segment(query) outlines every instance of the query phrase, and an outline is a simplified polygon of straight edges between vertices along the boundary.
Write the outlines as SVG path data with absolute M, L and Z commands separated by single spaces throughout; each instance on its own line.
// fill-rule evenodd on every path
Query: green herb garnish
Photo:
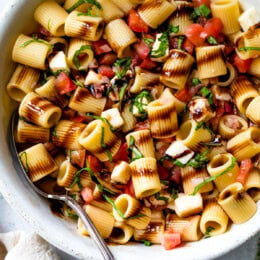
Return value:
M 248 51 L 252 50 L 256 51 L 260 51 L 260 47 L 243 47 L 239 48 L 239 51 Z
M 169 33 L 173 33 L 171 32 L 175 33 L 178 33 L 179 31 L 179 25 L 175 26 L 169 25 L 167 31 Z
M 29 168 L 27 155 L 26 151 L 22 151 L 24 152 L 20 153 L 19 158 L 21 162 L 23 155 L 25 158 L 25 165 L 24 169 L 27 174 L 29 172 Z
M 218 44 L 217 40 L 212 36 L 209 36 L 207 39 L 208 43 L 214 45 Z
M 172 188 L 171 195 L 173 199 L 177 199 L 178 197 L 178 190 L 174 188 Z
M 126 89 L 128 86 L 127 82 L 126 84 L 125 82 L 124 85 L 120 88 L 119 95 L 119 106 L 118 108 L 120 112 L 122 108 L 122 106 L 123 100 L 125 95 Z
M 51 20 L 50 18 L 48 21 L 48 30 L 50 33 Z
M 92 9 L 88 8 L 86 13 L 80 12 L 76 15 L 79 16 L 85 16 L 98 17 L 98 16 L 91 13 L 92 11 Z
M 89 49 L 91 50 L 91 46 L 89 45 L 83 45 L 76 51 L 75 52 L 73 58 L 73 62 L 75 66 L 79 69 L 80 65 L 80 62 L 78 57 L 84 50 Z
M 149 47 L 151 48 L 153 43 L 154 43 L 154 39 L 148 38 L 143 38 L 143 40 L 148 46 Z
M 21 120 L 25 121 L 25 118 L 21 116 L 19 116 L 19 120 Z
M 152 245 L 150 241 L 148 240 L 142 240 L 139 242 L 143 242 L 145 246 L 151 247 L 150 246 Z
M 107 123 L 109 127 L 112 132 L 115 132 L 116 130 L 110 123 L 106 118 L 90 114 L 90 113 L 85 114 L 89 117 L 92 117 L 94 119 L 101 120 L 106 123 Z
M 104 142 L 105 133 L 105 129 L 103 126 L 101 129 L 102 133 L 101 131 L 101 147 L 105 149 L 106 152 L 110 162 L 114 161 L 113 160 L 113 159 L 112 155 L 110 151 L 107 147 L 107 146 Z
M 54 137 L 58 137 L 57 134 L 56 130 L 54 129 L 53 128 L 52 132 L 51 132 Z
M 73 80 L 73 82 L 76 86 L 80 87 L 84 87 L 84 83 L 81 82 L 77 80 Z
M 68 209 L 67 212 L 68 217 L 69 217 L 74 220 L 78 220 L 78 216 L 71 211 L 71 209 Z
M 202 83 L 201 82 L 198 78 L 192 78 L 192 85 L 194 86 L 196 86 Z
M 213 105 L 214 103 L 213 98 L 213 94 L 208 88 L 204 86 L 204 88 L 203 86 L 200 90 L 200 94 L 201 93 L 203 97 L 207 98 L 210 105 Z
M 179 37 L 178 38 L 177 44 L 178 48 L 177 46 L 178 49 L 182 49 L 182 45 L 185 38 L 183 37 L 185 36 L 181 36 Z
M 154 193 L 154 198 L 155 196 L 156 200 L 161 200 L 165 202 L 167 205 L 169 198 L 164 196 L 161 196 L 159 192 L 158 191 L 155 195 Z
M 91 169 L 88 167 L 84 168 L 83 168 L 76 172 L 76 173 L 72 182 L 68 188 L 72 188 L 73 186 L 77 184 L 80 189 L 84 188 L 83 187 L 83 185 L 81 183 L 80 176 L 83 171 L 88 171 Z
M 49 42 L 39 38 L 35 35 L 32 35 L 32 38 L 34 38 L 25 42 L 21 45 L 20 44 L 20 48 L 24 48 L 28 46 L 30 44 L 34 42 L 42 43 L 48 45 L 50 50 L 53 49 L 54 45 L 49 43 Z
M 234 168 L 236 164 L 236 160 L 235 157 L 232 157 L 232 162 L 231 164 L 227 169 L 220 173 L 214 176 L 210 177 L 206 179 L 201 183 L 195 187 L 193 193 L 190 195 L 196 195 L 197 193 L 200 189 L 202 187 L 208 183 L 215 180 L 216 179 L 221 176 L 229 172 Z
M 162 57 L 166 55 L 166 52 L 169 46 L 168 33 L 169 32 L 166 32 L 162 33 L 158 40 L 160 43 L 157 49 L 156 50 L 152 50 L 151 55 L 152 58 L 157 58 Z
M 118 69 L 115 72 L 118 79 L 122 79 L 126 74 L 127 70 L 129 69 L 132 62 L 132 61 L 131 57 L 126 57 L 128 58 L 119 59 L 118 58 L 114 64 L 113 65 Z
M 139 151 L 135 145 L 135 140 L 133 136 L 130 136 L 128 150 L 128 155 L 130 159 L 131 157 L 132 157 L 132 158 L 131 161 L 131 162 L 138 159 L 143 158 L 144 158 L 143 154 Z M 131 156 L 133 155 L 131 154 L 134 154 L 134 157 Z
M 210 136 L 214 136 L 214 132 L 209 128 L 205 122 L 202 122 L 198 123 L 195 129 L 196 131 L 200 129 L 201 128 L 208 130 L 208 132 L 212 135 Z
M 85 3 L 91 4 L 95 6 L 99 9 L 102 9 L 102 7 L 99 2 L 98 2 L 95 0 L 78 0 L 78 2 L 77 2 L 68 9 L 65 11 L 70 12 L 71 12 L 80 6 Z
M 212 235 L 210 234 L 214 229 L 215 231 L 215 228 L 210 226 L 206 228 L 205 237 L 206 238 L 208 238 Z
M 190 17 L 191 20 L 194 20 L 201 16 L 203 16 L 207 18 L 210 15 L 211 11 L 205 4 L 201 4 L 203 5 L 198 6 L 200 7 L 194 8 L 194 10 Z

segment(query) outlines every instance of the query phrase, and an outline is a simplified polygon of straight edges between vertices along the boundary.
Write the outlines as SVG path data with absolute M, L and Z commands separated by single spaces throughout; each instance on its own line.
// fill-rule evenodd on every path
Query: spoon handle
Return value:
M 91 237 L 94 241 L 100 250 L 105 260 L 114 260 L 114 258 L 111 252 L 101 236 L 100 235 L 93 223 L 89 217 L 79 204 L 72 198 L 68 196 L 65 201 L 67 205 L 73 209 L 82 221 L 84 225 L 88 231 Z

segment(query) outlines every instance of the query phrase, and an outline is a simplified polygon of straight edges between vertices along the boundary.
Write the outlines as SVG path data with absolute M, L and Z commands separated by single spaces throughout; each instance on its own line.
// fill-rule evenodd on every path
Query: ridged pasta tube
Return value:
M 109 239 L 113 242 L 117 243 L 118 244 L 125 244 L 130 240 L 134 233 L 134 228 L 121 222 L 115 222 L 112 232 Z
M 250 171 L 247 179 L 244 185 L 244 187 L 247 193 L 256 201 L 260 200 L 260 169 L 256 167 L 255 167 L 250 170 Z
M 130 10 L 136 7 L 137 5 L 137 3 L 135 3 L 129 0 L 123 0 L 125 1 L 117 0 L 111 0 L 111 2 L 112 2 L 124 12 L 124 14 L 128 14 Z
M 38 70 L 19 64 L 18 64 L 9 81 L 7 85 L 7 91 L 10 97 L 16 101 L 20 102 L 24 97 L 28 93 L 33 91 L 36 86 L 38 81 L 40 77 L 40 73 Z
M 79 1 L 77 0 L 65 0 L 64 5 L 63 4 L 64 9 L 68 11 L 70 9 Z M 86 3 L 82 3 L 82 4 L 75 8 L 74 10 L 81 12 L 87 12 L 87 10 L 89 6 L 90 5 Z
M 20 116 L 25 118 L 27 121 L 46 128 L 50 128 L 54 126 L 60 119 L 62 113 L 61 109 L 57 106 L 56 106 L 49 101 L 38 95 L 33 92 L 29 92 L 24 98 L 20 104 L 19 109 L 19 114 Z
M 102 7 L 101 14 L 106 23 L 110 22 L 111 21 L 116 19 L 121 18 L 124 16 L 124 12 L 115 4 L 110 0 L 98 0 Z
M 260 95 L 259 95 L 252 100 L 247 107 L 246 112 L 246 116 L 253 122 L 258 125 L 260 125 Z
M 256 203 L 254 201 L 245 191 L 241 183 L 236 182 L 228 186 L 220 193 L 218 201 L 219 205 L 221 206 L 232 221 L 236 224 L 240 224 L 245 222 L 251 218 L 255 213 L 257 209 Z
M 260 138 L 260 129 L 257 127 L 252 126 L 247 129 L 234 137 L 227 142 L 227 150 L 232 153 L 237 160 L 240 161 L 244 159 L 251 158 L 253 157 L 260 152 L 260 142 L 259 144 Z
M 125 105 L 121 113 L 121 115 L 124 121 L 124 123 L 122 127 L 122 132 L 125 133 L 126 133 L 134 129 L 137 121 L 136 118 L 131 111 L 131 103 L 130 105 L 129 103 Z
M 142 158 L 132 162 L 130 165 L 132 172 L 132 177 L 135 194 L 137 198 L 141 198 L 149 196 L 154 194 L 161 190 L 161 187 L 159 177 L 157 170 L 156 159 L 152 158 Z
M 35 9 L 34 14 L 34 19 L 39 23 L 54 36 L 64 36 L 65 34 L 64 27 L 65 21 L 68 15 L 68 14 L 56 1 L 50 0 L 49 1 L 45 1 L 42 3 Z
M 248 73 L 256 77 L 260 78 L 260 57 L 253 59 L 249 68 Z
M 76 167 L 73 166 L 69 160 L 65 160 L 60 166 L 58 171 L 57 182 L 57 183 L 59 186 L 68 187 L 71 185 L 75 177 L 77 171 L 78 171 Z

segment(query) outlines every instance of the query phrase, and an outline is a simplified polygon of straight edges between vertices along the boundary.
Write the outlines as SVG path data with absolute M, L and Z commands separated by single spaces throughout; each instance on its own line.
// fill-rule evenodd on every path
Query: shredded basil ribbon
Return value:
M 20 44 L 20 48 L 24 48 L 28 46 L 30 44 L 34 42 L 42 43 L 48 45 L 50 50 L 53 49 L 54 45 L 49 43 L 49 42 L 42 39 L 39 39 L 37 36 L 33 35 L 32 38 L 34 38 L 25 42 L 21 45 Z
M 109 149 L 107 149 L 107 146 L 104 142 L 105 133 L 105 129 L 103 126 L 101 129 L 102 133 L 101 131 L 101 147 L 105 149 L 106 152 L 110 162 L 114 161 L 113 160 L 112 154 L 111 153 Z
M 27 174 L 29 172 L 29 168 L 27 155 L 26 151 L 23 151 L 19 156 L 20 161 L 21 161 L 23 154 L 25 157 L 25 165 L 24 169 Z
M 156 200 L 161 200 L 165 202 L 167 205 L 169 198 L 164 196 L 161 196 L 159 192 L 158 191 L 155 195 L 154 193 L 154 198 L 155 196 Z
M 240 50 L 238 51 L 250 51 L 251 50 L 260 51 L 260 47 L 242 47 L 238 49 Z
M 205 122 L 202 122 L 198 123 L 195 129 L 196 131 L 200 129 L 201 128 L 208 130 L 208 132 L 212 135 L 210 136 L 214 136 L 214 132 L 207 126 Z
M 118 108 L 120 112 L 122 108 L 122 106 L 123 100 L 125 95 L 126 89 L 128 86 L 128 84 L 126 83 L 120 88 L 119 95 L 119 106 Z
M 128 156 L 131 157 L 132 157 L 131 162 L 138 159 L 143 158 L 144 158 L 143 154 L 135 147 L 135 140 L 133 136 L 130 136 L 129 143 L 128 152 Z M 131 152 L 134 153 L 135 158 L 134 156 L 133 158 Z
M 93 118 L 94 119 L 101 120 L 108 124 L 109 127 L 112 132 L 115 132 L 116 130 L 110 123 L 106 118 L 98 116 L 93 115 L 89 113 L 86 114 L 86 115 Z
M 93 4 L 95 6 L 99 9 L 102 10 L 102 5 L 101 7 L 100 3 L 95 0 L 78 0 L 78 2 L 77 2 L 68 9 L 67 8 L 67 12 L 71 12 L 80 6 L 85 3 Z
M 232 162 L 231 164 L 227 169 L 220 173 L 214 176 L 212 176 L 208 178 L 201 183 L 195 187 L 193 193 L 190 195 L 196 195 L 197 193 L 200 189 L 202 187 L 208 183 L 215 180 L 216 179 L 221 176 L 229 172 L 234 168 L 236 164 L 236 160 L 235 157 L 232 157 Z
M 209 36 L 207 39 L 208 43 L 215 45 L 219 43 L 217 41 L 213 36 Z
M 78 57 L 84 50 L 89 49 L 91 50 L 91 46 L 89 45 L 83 45 L 76 51 L 75 52 L 73 56 L 73 62 L 75 66 L 79 69 L 80 67 L 80 62 Z
M 113 65 L 118 68 L 115 72 L 118 79 L 122 79 L 126 74 L 127 70 L 129 69 L 132 62 L 132 61 L 131 57 L 126 57 L 128 58 L 118 59 L 117 59 Z

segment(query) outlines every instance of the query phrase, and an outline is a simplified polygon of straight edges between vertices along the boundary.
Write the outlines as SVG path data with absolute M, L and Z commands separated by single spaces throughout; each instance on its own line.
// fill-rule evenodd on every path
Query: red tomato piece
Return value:
M 123 161 L 127 162 L 129 161 L 128 158 L 128 146 L 126 142 L 122 144 L 119 149 L 117 153 L 114 155 L 113 160 L 114 161 Z
M 148 26 L 141 18 L 137 12 L 133 9 L 129 12 L 128 21 L 128 25 L 132 31 L 137 32 L 142 32 L 147 33 L 149 31 L 149 27 Z
M 192 96 L 188 89 L 188 88 L 185 87 L 185 88 L 179 90 L 175 93 L 175 97 L 179 100 L 186 103 L 189 102 L 192 98 Z
M 182 184 L 181 183 L 181 168 L 177 166 L 175 166 L 171 169 L 171 173 L 170 180 L 172 181 L 178 185 Z
M 75 150 L 71 151 L 70 156 L 71 163 L 76 165 L 80 167 L 81 168 L 83 168 L 85 166 L 86 156 L 86 150 L 82 149 L 83 150 Z
M 169 231 L 165 231 L 163 235 L 162 234 L 162 238 L 161 242 L 165 250 L 170 250 L 175 248 L 179 245 L 181 244 L 181 234 L 177 232 Z
M 252 59 L 248 59 L 244 60 L 240 58 L 236 53 L 234 59 L 234 64 L 240 73 L 246 73 L 249 69 L 252 62 Z
M 126 193 L 131 196 L 134 197 L 135 197 L 135 193 L 133 183 L 131 179 L 124 187 L 124 193 Z
M 246 159 L 241 161 L 240 167 L 238 175 L 236 179 L 236 181 L 242 183 L 240 184 L 244 185 L 248 177 L 249 173 L 253 166 L 252 160 L 250 159 Z
M 102 76 L 106 76 L 106 77 L 110 78 L 114 77 L 115 73 L 110 66 L 105 65 L 101 65 L 100 67 L 99 65 L 98 71 Z
M 94 199 L 93 195 L 93 191 L 88 187 L 86 187 L 82 189 L 81 194 L 82 197 L 85 202 L 86 203 L 88 204 L 89 203 Z
M 134 128 L 135 131 L 141 130 L 150 129 L 150 124 L 148 120 L 146 120 L 142 122 L 138 122 L 135 126 L 135 130 Z
M 68 108 L 64 108 L 62 112 L 62 118 L 69 120 L 71 120 L 75 117 L 77 112 L 75 110 Z
M 160 179 L 163 180 L 167 179 L 169 176 L 169 172 L 166 168 L 159 164 L 157 164 L 157 168 L 159 176 Z
M 107 53 L 103 55 L 103 56 L 99 58 L 99 64 L 104 65 L 113 65 L 113 64 L 117 59 L 117 55 L 115 53 L 109 52 L 111 53 Z
M 144 59 L 140 65 L 140 67 L 144 69 L 149 69 L 147 70 L 155 68 L 157 65 L 157 63 L 153 61 L 149 58 L 147 57 L 148 58 Z
M 72 118 L 73 123 L 74 122 L 81 123 L 85 121 L 86 117 L 87 116 L 79 115 L 75 116 L 77 117 Z
M 100 55 L 106 53 L 113 51 L 112 50 L 108 43 L 105 39 L 100 39 L 100 40 L 92 42 L 92 45 L 94 49 L 94 52 L 98 55 Z
M 204 4 L 205 5 L 208 7 L 210 7 L 210 0 L 193 0 L 194 7 L 199 7 L 199 6 Z
M 98 172 L 102 170 L 102 166 L 99 160 L 95 157 L 91 155 L 88 155 L 87 158 L 88 163 L 90 168 L 95 172 Z
M 196 46 L 202 46 L 204 44 L 205 40 L 206 39 L 208 35 L 204 28 L 199 24 L 191 24 L 185 31 L 185 35 L 188 39 L 190 41 Z
M 141 59 L 143 59 L 147 58 L 150 52 L 150 49 L 148 45 L 142 40 L 141 42 L 134 45 L 134 47 L 136 51 L 136 52 Z
M 192 55 L 194 50 L 194 46 L 190 40 L 186 39 L 185 39 L 182 45 L 182 48 L 186 50 L 188 53 Z
M 216 37 L 220 34 L 223 29 L 223 27 L 224 27 L 222 22 L 220 18 L 212 18 L 208 20 L 207 21 L 204 27 L 204 28 L 208 35 L 210 35 L 214 37 Z
M 54 84 L 56 89 L 59 94 L 63 95 L 72 91 L 76 89 L 77 87 L 65 72 L 61 72 L 55 80 Z
M 52 35 L 48 30 L 41 26 L 39 30 L 40 34 L 41 34 L 48 37 L 52 36 Z

